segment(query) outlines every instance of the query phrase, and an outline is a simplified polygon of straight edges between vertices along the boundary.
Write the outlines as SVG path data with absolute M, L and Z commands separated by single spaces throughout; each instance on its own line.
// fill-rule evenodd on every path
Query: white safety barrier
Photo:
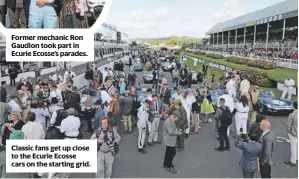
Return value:
M 285 87 L 283 83 L 277 82 L 277 89 L 283 91 L 284 91 L 286 87 Z M 291 89 L 291 94 L 296 96 L 296 89 L 297 88 L 293 87 Z
M 81 74 L 73 78 L 74 85 L 72 86 L 76 86 L 78 89 L 79 90 L 85 88 L 87 83 L 85 77 L 85 73 Z M 98 67 L 98 70 L 103 71 L 105 67 L 109 68 L 113 68 L 114 62 L 116 62 L 122 60 L 122 58 L 120 58 L 120 59 L 109 63 L 104 65 L 100 67 Z M 62 89 L 62 87 L 66 84 L 64 83 L 60 83 L 57 87 L 60 89 Z M 121 53 L 121 52 L 119 53 L 115 55 L 117 55 Z

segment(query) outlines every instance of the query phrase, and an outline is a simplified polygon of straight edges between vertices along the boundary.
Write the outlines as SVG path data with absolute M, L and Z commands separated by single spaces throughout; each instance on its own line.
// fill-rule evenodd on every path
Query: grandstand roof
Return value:
M 279 15 L 283 15 L 285 16 L 287 12 L 288 13 L 293 12 L 292 14 L 288 14 L 288 17 L 290 17 L 298 16 L 298 0 L 288 0 L 281 2 L 265 8 L 249 13 L 229 20 L 224 22 L 219 23 L 212 27 L 206 34 L 210 34 L 225 31 L 234 29 L 238 28 L 242 28 L 241 26 L 246 27 L 246 23 L 251 23 L 250 27 L 251 26 L 257 23 L 255 21 L 266 18 Z M 236 27 L 234 28 L 231 27 Z

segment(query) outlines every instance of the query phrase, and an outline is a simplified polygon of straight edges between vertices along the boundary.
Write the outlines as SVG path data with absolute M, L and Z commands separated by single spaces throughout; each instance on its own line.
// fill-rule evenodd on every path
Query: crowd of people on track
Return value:
M 2 144 L 0 155 L 0 176 L 17 178 L 25 174 L 10 174 L 5 172 L 5 148 L 6 140 L 21 139 L 50 139 L 73 140 L 87 138 L 95 139 L 98 143 L 98 162 L 96 178 L 110 178 L 112 174 L 112 168 L 114 157 L 122 149 L 119 145 L 121 139 L 120 134 L 123 125 L 124 133 L 131 134 L 135 126 L 138 131 L 137 149 L 140 154 L 147 154 L 146 147 L 161 144 L 158 136 L 163 136 L 163 142 L 166 148 L 163 167 L 172 174 L 177 173 L 172 161 L 177 152 L 184 152 L 185 145 L 184 140 L 192 134 L 197 135 L 200 131 L 202 124 L 214 121 L 220 144 L 214 149 L 220 152 L 229 151 L 231 147 L 229 136 L 231 123 L 235 120 L 235 145 L 243 151 L 241 162 L 243 177 L 252 177 L 259 168 L 262 178 L 271 178 L 271 167 L 273 163 L 272 155 L 275 141 L 275 136 L 271 128 L 271 123 L 262 115 L 256 113 L 256 105 L 259 94 L 259 88 L 250 84 L 245 75 L 240 77 L 236 70 L 227 74 L 223 84 L 225 94 L 219 97 L 217 104 L 213 106 L 210 92 L 210 88 L 216 88 L 214 84 L 217 80 L 213 74 L 207 81 L 207 66 L 203 65 L 203 71 L 197 72 L 196 81 L 199 86 L 191 89 L 192 75 L 191 71 L 186 67 L 184 58 L 169 58 L 171 66 L 170 72 L 175 86 L 172 93 L 167 80 L 154 72 L 158 73 L 161 66 L 158 51 L 138 52 L 134 51 L 127 54 L 123 54 L 124 58 L 129 58 L 129 68 L 132 64 L 132 60 L 139 58 L 146 68 L 154 68 L 153 73 L 153 87 L 146 90 L 144 99 L 138 91 L 137 76 L 132 69 L 126 74 L 115 69 L 105 68 L 101 71 L 97 69 L 95 63 L 86 65 L 85 79 L 87 88 L 80 92 L 73 82 L 76 74 L 70 70 L 65 72 L 63 79 L 57 75 L 52 76 L 45 80 L 38 77 L 34 86 L 31 78 L 21 79 L 16 88 L 16 93 L 7 95 L 2 92 L 5 87 L 1 86 L 1 110 L 0 117 Z M 294 103 L 294 111 L 288 118 L 288 130 L 290 137 L 297 138 L 297 103 Z M 291 160 L 285 163 L 296 166 L 296 151 L 291 147 Z M 162 134 L 159 130 L 161 120 L 165 120 Z M 69 174 L 54 173 L 55 176 L 71 177 Z M 41 177 L 44 173 L 36 173 L 34 177 Z M 200 85 L 204 91 L 198 90 Z M 83 123 L 87 123 L 87 128 L 84 127 Z M 293 140 L 291 146 L 295 145 Z

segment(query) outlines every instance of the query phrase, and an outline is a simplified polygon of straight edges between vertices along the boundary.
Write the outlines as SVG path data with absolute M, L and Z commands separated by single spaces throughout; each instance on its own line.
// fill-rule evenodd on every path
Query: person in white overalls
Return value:
M 187 138 L 190 132 L 190 128 L 191 112 L 192 103 L 196 101 L 194 96 L 190 95 L 189 96 L 187 92 L 185 93 L 183 93 L 183 94 L 180 98 L 182 105 L 186 111 L 187 115 L 188 124 L 188 128 L 186 130 L 186 136 Z
M 284 84 L 283 90 L 281 98 L 284 99 L 286 95 L 287 94 L 288 94 L 287 99 L 287 100 L 291 100 L 292 94 L 292 89 L 295 85 L 295 83 L 293 79 L 289 76 L 288 76 L 285 81 Z
M 151 102 L 150 100 L 146 100 L 144 104 L 142 104 L 138 110 L 137 117 L 138 115 L 138 120 L 137 124 L 138 130 L 138 152 L 143 153 L 141 154 L 146 154 L 147 152 L 142 148 L 144 148 L 144 144 L 146 136 L 146 128 L 148 120 L 149 115 L 148 111 L 151 104 Z

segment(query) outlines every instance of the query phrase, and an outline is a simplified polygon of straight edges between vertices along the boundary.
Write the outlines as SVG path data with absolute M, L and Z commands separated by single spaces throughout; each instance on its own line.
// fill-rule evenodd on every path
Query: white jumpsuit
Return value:
M 144 143 L 146 136 L 146 126 L 148 119 L 149 115 L 145 106 L 143 104 L 138 110 L 137 116 L 138 118 L 137 126 L 138 128 L 138 149 L 142 149 L 144 145 Z

